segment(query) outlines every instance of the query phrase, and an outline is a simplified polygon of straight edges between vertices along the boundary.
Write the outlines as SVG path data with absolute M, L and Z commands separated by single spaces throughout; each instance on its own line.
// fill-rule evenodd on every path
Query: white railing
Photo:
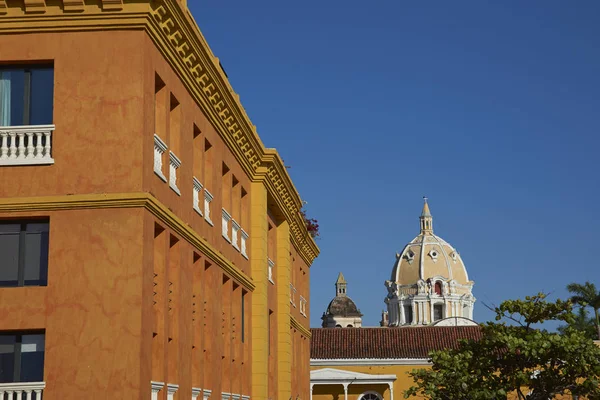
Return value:
M 167 149 L 167 145 L 162 141 L 158 135 L 154 134 L 154 171 L 156 175 L 160 177 L 165 183 L 167 180 L 162 170 L 163 166 L 163 155 Z
M 35 125 L 33 126 L 24 126 L 0 127 L 0 165 L 30 165 L 53 164 L 54 160 L 52 157 L 52 133 L 55 128 L 55 125 Z
M 0 399 L 13 400 L 42 400 L 42 393 L 45 386 L 45 382 L 26 382 L 22 383 L 0 383 Z
M 205 188 L 204 189 L 204 216 L 206 221 L 207 221 L 212 227 L 213 223 L 210 217 L 210 203 L 212 202 L 213 198 L 212 194 Z
M 233 247 L 237 250 L 240 251 L 240 249 L 238 243 L 238 232 L 239 234 L 241 228 L 238 222 L 233 219 L 232 220 L 232 226 L 231 239 Z
M 203 400 L 199 398 L 202 393 L 202 390 L 203 389 L 199 388 L 192 387 L 192 399 L 190 400 Z
M 179 188 L 177 186 L 177 169 L 181 166 L 181 162 L 177 156 L 173 152 L 169 152 L 169 159 L 170 163 L 169 174 L 169 187 L 179 195 L 181 195 Z
M 167 383 L 167 400 L 174 400 L 175 393 L 176 393 L 179 388 L 179 386 L 180 385 L 176 384 Z
M 203 215 L 202 211 L 200 207 L 200 194 L 202 190 L 203 186 L 200 182 L 196 177 L 193 177 L 193 209 L 201 216 Z
M 249 237 L 248 233 L 243 230 L 245 229 L 241 229 L 241 254 L 247 259 L 248 259 L 247 248 L 247 241 Z

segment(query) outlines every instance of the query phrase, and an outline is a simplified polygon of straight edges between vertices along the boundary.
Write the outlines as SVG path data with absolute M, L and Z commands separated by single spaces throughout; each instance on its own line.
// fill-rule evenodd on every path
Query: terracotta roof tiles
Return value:
M 410 327 L 388 328 L 311 328 L 312 335 L 311 342 L 311 359 L 366 359 L 377 358 L 384 359 L 407 358 L 428 358 L 429 352 L 446 348 L 453 348 L 457 347 L 459 339 L 477 339 L 481 337 L 481 332 L 479 326 L 464 326 L 460 327 Z

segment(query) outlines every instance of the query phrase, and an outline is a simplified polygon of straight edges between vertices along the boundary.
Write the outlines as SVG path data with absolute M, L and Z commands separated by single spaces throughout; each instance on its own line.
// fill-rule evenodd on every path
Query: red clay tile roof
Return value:
M 464 326 L 460 327 L 409 327 L 387 328 L 312 328 L 311 349 L 311 359 L 362 359 L 379 358 L 383 359 L 398 358 L 427 358 L 430 351 L 457 347 L 459 339 L 477 339 L 481 337 L 480 327 L 476 326 Z

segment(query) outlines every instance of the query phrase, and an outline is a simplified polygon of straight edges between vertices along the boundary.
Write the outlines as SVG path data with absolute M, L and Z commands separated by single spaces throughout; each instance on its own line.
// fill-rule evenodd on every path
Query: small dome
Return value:
M 325 313 L 334 316 L 351 317 L 361 317 L 362 315 L 353 300 L 347 296 L 336 296 L 329 304 Z

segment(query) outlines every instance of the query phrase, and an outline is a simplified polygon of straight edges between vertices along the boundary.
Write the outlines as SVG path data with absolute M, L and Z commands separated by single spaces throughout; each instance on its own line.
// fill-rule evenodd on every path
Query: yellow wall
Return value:
M 362 366 L 355 365 L 343 366 L 311 366 L 312 371 L 324 368 L 330 368 L 355 372 L 368 374 L 391 375 L 396 375 L 397 378 L 393 386 L 394 396 L 394 400 L 404 399 L 404 390 L 412 386 L 413 381 L 407 373 L 414 369 L 425 368 L 428 366 L 418 365 L 384 365 Z M 313 388 L 313 400 L 344 400 L 344 392 L 342 384 L 338 385 L 315 385 Z M 348 400 L 358 400 L 363 392 L 370 391 L 377 391 L 386 400 L 390 399 L 390 392 L 387 384 L 368 385 L 352 384 L 348 388 Z

